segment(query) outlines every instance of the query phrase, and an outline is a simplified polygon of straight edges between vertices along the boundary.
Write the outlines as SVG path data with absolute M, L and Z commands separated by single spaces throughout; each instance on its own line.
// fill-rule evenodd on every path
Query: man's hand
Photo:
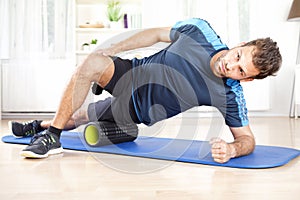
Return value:
M 233 135 L 234 139 L 235 140 L 231 143 L 227 143 L 223 140 L 219 138 L 213 138 L 210 140 L 212 157 L 213 157 L 214 161 L 218 162 L 219 163 L 223 163 L 227 162 L 232 158 L 238 157 L 242 156 L 247 155 L 253 152 L 255 148 L 255 139 L 250 128 L 248 124 L 247 126 L 234 128 L 236 127 L 230 127 L 230 129 Z
M 221 163 L 225 163 L 229 161 L 231 158 L 235 157 L 235 150 L 233 145 L 227 143 L 223 140 L 219 138 L 212 138 L 210 141 L 211 146 L 211 150 L 212 156 L 215 162 Z

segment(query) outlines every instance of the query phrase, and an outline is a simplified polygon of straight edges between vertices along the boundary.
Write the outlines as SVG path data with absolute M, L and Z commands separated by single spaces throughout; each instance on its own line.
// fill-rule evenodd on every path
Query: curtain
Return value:
M 9 15 L 9 0 L 2 0 L 0 3 L 0 14 L 1 12 L 0 19 L 0 60 L 3 59 L 8 59 L 9 57 L 9 40 L 10 38 L 8 33 L 7 33 L 9 30 L 9 24 L 10 20 Z
M 197 17 L 202 18 L 208 21 L 215 30 L 221 37 L 223 41 L 230 46 L 234 46 L 238 44 L 242 41 L 246 41 L 249 40 L 249 0 L 209 0 L 211 1 L 203 0 L 187 0 L 188 7 L 187 8 L 187 16 L 192 17 Z
M 74 33 L 73 35 L 74 19 L 73 6 L 74 0 L 28 0 L 24 1 L 14 0 L 1 0 L 0 5 L 1 16 L 0 21 L 0 27 L 3 29 L 0 33 L 0 48 L 1 46 L 0 54 L 1 58 L 18 59 L 59 59 L 63 59 L 73 55 L 73 49 Z
M 74 6 L 75 0 L 0 0 L 0 30 L 0 59 L 6 59 L 5 61 L 0 60 L 1 68 L 0 81 L 2 96 L 2 112 L 54 112 L 59 102 L 59 98 L 64 88 L 66 81 L 75 67 L 74 38 L 75 19 L 74 14 Z M 40 94 L 42 92 L 47 92 L 47 98 Z

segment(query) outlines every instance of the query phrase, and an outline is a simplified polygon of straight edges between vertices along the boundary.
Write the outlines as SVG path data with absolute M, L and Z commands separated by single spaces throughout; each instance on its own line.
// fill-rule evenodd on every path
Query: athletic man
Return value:
M 279 70 L 282 60 L 277 44 L 269 38 L 255 40 L 229 50 L 206 21 L 199 19 L 191 19 L 177 23 L 171 28 L 155 28 L 142 31 L 131 37 L 106 49 L 99 50 L 90 54 L 84 62 L 77 68 L 67 86 L 54 119 L 49 122 L 43 121 L 37 121 L 24 125 L 13 122 L 13 133 L 18 136 L 32 135 L 37 132 L 46 129 L 43 133 L 34 135 L 31 144 L 21 152 L 21 156 L 41 158 L 53 154 L 62 152 L 61 143 L 59 142 L 62 129 L 70 129 L 75 128 L 75 123 L 81 124 L 90 121 L 113 121 L 117 123 L 143 123 L 147 125 L 151 125 L 159 121 L 173 116 L 196 106 L 207 105 L 216 107 L 222 114 L 234 137 L 234 142 L 228 143 L 221 139 L 217 138 L 211 140 L 211 150 L 213 158 L 217 162 L 223 163 L 235 157 L 249 154 L 255 149 L 255 140 L 249 125 L 246 106 L 240 81 L 251 81 L 255 79 L 262 79 L 270 75 L 274 75 Z M 124 60 L 113 56 L 120 52 L 153 45 L 158 42 L 166 42 L 171 43 L 168 47 L 149 57 L 140 59 Z M 87 112 L 76 116 L 72 115 L 82 106 L 93 81 L 113 95 L 113 97 L 105 100 L 90 104 Z

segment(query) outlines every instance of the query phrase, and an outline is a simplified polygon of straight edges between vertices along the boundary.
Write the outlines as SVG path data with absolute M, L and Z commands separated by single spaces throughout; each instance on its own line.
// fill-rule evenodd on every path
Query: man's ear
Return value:
M 250 78 L 246 78 L 239 81 L 243 82 L 247 82 L 252 81 L 255 79 L 251 77 L 248 77 Z

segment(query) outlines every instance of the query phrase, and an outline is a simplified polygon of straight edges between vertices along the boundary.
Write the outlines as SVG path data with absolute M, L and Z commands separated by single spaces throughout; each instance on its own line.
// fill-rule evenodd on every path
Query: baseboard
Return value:
M 1 117 L 3 118 L 1 119 L 52 119 L 56 113 L 52 112 L 3 112 Z M 187 111 L 176 116 L 173 118 L 180 118 L 184 117 L 189 118 L 210 118 L 218 116 L 220 116 L 220 113 L 212 111 L 202 111 L 198 112 L 192 111 Z M 290 116 L 279 114 L 271 114 L 264 112 L 252 112 L 250 111 L 248 115 L 250 117 L 288 117 Z M 294 118 L 294 115 L 289 117 Z
M 53 112 L 3 112 L 1 117 L 3 118 L 1 119 L 52 119 L 54 117 L 55 113 Z

